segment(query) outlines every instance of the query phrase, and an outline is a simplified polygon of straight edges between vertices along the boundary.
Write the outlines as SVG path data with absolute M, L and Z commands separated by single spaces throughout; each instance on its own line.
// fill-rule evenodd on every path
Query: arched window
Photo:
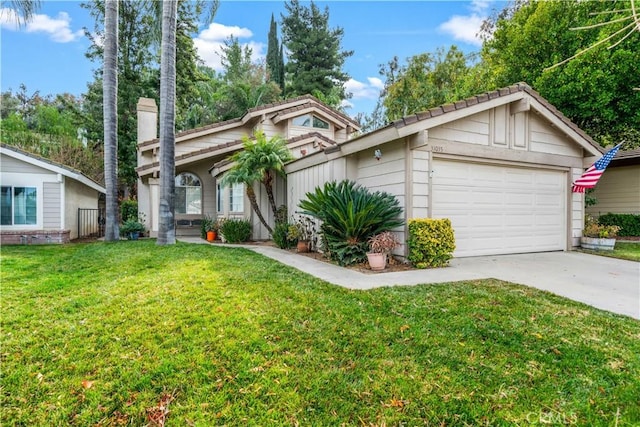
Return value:
M 175 203 L 175 210 L 176 214 L 202 214 L 201 181 L 195 174 L 184 172 L 175 177 L 175 190 L 176 194 Z

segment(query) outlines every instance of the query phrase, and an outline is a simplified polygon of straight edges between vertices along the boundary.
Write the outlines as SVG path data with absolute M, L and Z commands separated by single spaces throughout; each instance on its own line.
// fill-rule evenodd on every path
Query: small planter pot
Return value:
M 302 241 L 298 241 L 297 246 L 297 252 L 300 253 L 308 253 L 309 251 L 309 241 L 305 240 L 300 240 Z
M 385 269 L 387 261 L 387 255 L 384 253 L 367 253 L 368 260 L 371 270 L 376 271 L 380 271 Z
M 608 251 L 612 251 L 614 248 L 616 240 L 609 238 L 603 238 L 581 237 L 581 247 L 585 249 L 594 250 Z
M 206 235 L 206 240 L 209 242 L 213 242 L 216 238 L 216 232 L 214 231 L 208 231 Z
M 139 238 L 139 232 L 131 232 L 129 233 L 128 234 L 128 239 L 131 240 L 138 240 Z

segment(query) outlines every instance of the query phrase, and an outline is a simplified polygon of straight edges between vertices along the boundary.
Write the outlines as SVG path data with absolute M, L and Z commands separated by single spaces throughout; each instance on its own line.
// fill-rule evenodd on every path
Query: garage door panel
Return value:
M 467 256 L 534 252 L 566 249 L 566 212 L 567 188 L 565 172 L 540 169 L 518 168 L 508 166 L 492 165 L 438 159 L 434 161 L 432 188 L 433 218 L 450 218 L 454 229 L 457 249 L 454 256 Z

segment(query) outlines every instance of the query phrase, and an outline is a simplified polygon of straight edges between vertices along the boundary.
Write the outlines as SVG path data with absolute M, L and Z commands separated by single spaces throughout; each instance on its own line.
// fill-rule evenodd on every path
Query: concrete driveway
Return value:
M 269 246 L 245 245 L 246 248 L 298 269 L 333 284 L 351 289 L 363 290 L 386 286 L 413 285 L 493 278 L 529 286 L 546 291 L 608 311 L 640 319 L 640 263 L 575 252 L 555 252 L 463 258 L 451 260 L 450 267 L 427 270 L 416 270 L 388 273 L 366 274 L 344 268 Z M 208 243 L 200 238 L 180 238 L 192 243 Z

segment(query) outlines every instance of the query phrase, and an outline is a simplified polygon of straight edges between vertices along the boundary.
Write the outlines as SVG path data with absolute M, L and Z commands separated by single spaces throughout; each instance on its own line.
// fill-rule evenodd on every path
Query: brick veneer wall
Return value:
M 0 244 L 4 245 L 21 244 L 62 244 L 70 242 L 70 230 L 48 230 L 8 231 L 2 230 L 0 233 Z

